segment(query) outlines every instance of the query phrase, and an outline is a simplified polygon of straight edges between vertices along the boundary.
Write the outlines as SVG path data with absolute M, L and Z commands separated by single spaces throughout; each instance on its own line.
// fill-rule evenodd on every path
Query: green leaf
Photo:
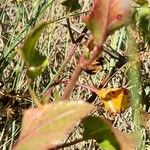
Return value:
M 56 147 L 58 145 L 63 143 L 65 138 L 67 138 L 68 135 L 81 119 L 89 114 L 95 107 L 93 105 L 79 101 L 80 102 L 59 102 L 59 103 L 43 105 L 42 107 L 29 109 L 30 110 L 25 111 L 24 117 L 23 117 L 21 133 L 19 140 L 16 146 L 15 145 L 15 150 L 28 150 L 33 149 L 38 150 L 42 150 Z
M 80 4 L 79 4 L 78 0 L 65 0 L 61 3 L 65 8 L 66 6 L 66 10 L 70 12 L 76 11 L 77 10 L 81 8 Z
M 60 99 L 60 94 L 58 90 L 55 89 L 53 95 L 54 100 L 55 102 L 60 101 L 61 97 Z
M 136 9 L 135 13 L 135 17 L 136 25 L 142 33 L 145 41 L 146 42 L 150 43 L 150 8 L 146 5 L 145 5 L 141 7 Z
M 142 5 L 148 4 L 148 1 L 146 0 L 134 0 L 137 4 Z
M 120 147 L 117 140 L 116 139 L 112 131 L 110 126 L 102 119 L 97 117 L 89 117 L 83 120 L 83 125 L 84 129 L 83 138 L 86 140 L 90 139 L 94 139 L 99 143 L 101 148 L 104 150 L 118 150 Z
M 100 147 L 104 150 L 119 150 L 117 149 L 111 144 L 109 140 L 104 140 L 104 141 L 100 143 Z
M 42 55 L 36 50 L 35 49 L 36 43 L 37 43 L 41 34 L 44 29 L 49 23 L 47 22 L 43 22 L 39 24 L 29 33 L 29 34 L 25 40 L 23 45 L 20 50 L 21 54 L 21 55 L 27 66 L 28 72 L 28 74 L 29 78 L 34 79 L 39 75 L 41 74 L 41 73 L 45 68 L 48 62 L 49 61 L 45 58 L 47 57 Z
M 83 120 L 83 129 L 84 127 L 83 137 L 85 140 L 94 139 L 96 140 L 99 145 L 101 149 L 106 150 L 127 150 L 125 149 L 131 150 L 135 149 L 135 148 L 137 144 L 137 139 L 134 137 L 125 133 L 123 133 L 120 131 L 112 127 L 111 126 L 107 121 L 99 117 L 88 117 Z

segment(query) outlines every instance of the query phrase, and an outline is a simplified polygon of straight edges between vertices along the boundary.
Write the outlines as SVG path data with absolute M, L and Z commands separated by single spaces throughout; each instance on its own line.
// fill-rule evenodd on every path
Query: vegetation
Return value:
M 89 149 L 112 150 L 131 150 L 136 149 L 141 150 L 150 149 L 150 85 L 150 28 L 150 0 L 88 0 L 84 1 L 80 0 L 64 0 L 60 1 L 52 0 L 38 0 L 34 1 L 10 0 L 2 0 L 0 7 L 0 111 L 0 149 L 14 149 L 18 150 L 35 149 Z

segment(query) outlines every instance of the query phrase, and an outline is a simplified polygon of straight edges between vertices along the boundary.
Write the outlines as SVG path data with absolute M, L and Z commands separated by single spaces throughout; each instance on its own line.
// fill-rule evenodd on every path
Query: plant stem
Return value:
M 79 77 L 79 76 L 81 73 L 83 69 L 80 65 L 77 65 L 72 75 L 71 79 L 70 79 L 68 84 L 64 91 L 64 93 L 62 97 L 60 98 L 63 100 L 68 100 L 71 92 L 73 89 L 75 84 Z
M 129 77 L 131 85 L 131 96 L 132 104 L 133 122 L 135 130 L 135 131 L 139 137 L 139 141 L 140 141 L 138 144 L 137 149 L 140 150 L 142 149 L 142 144 L 143 146 L 141 139 L 142 134 L 141 131 L 141 112 L 140 108 L 141 104 L 141 97 L 139 91 L 140 93 L 140 84 L 141 86 L 140 79 L 140 65 L 138 53 L 134 36 L 134 29 L 133 31 L 130 27 L 128 30 L 128 51 L 127 51 L 129 59 L 130 65 L 129 73 Z
M 99 55 L 101 52 L 99 47 L 95 46 L 92 51 L 94 53 L 92 54 L 90 59 L 86 59 L 84 55 L 85 54 L 81 54 L 81 56 L 80 56 L 78 64 L 77 64 L 75 69 L 69 82 L 66 88 L 65 87 L 64 95 L 60 98 L 63 100 L 68 100 L 72 90 L 73 90 L 75 84 L 78 79 L 80 74 L 82 73 L 83 69 L 89 65 L 95 60 L 96 60 Z
M 76 42 L 73 35 L 70 23 L 69 15 L 66 19 L 66 20 L 68 27 L 69 32 L 72 43 L 76 43 Z
M 115 75 L 118 70 L 119 69 L 123 67 L 125 65 L 126 61 L 125 62 L 123 58 L 123 60 L 120 59 L 115 65 L 110 72 L 99 84 L 98 88 L 102 88 L 106 87 L 106 86 L 110 80 L 111 77 L 114 76 L 114 73 Z M 87 100 L 87 102 L 92 103 L 93 103 L 97 96 L 98 95 L 94 92 L 93 91 L 91 95 Z
M 79 139 L 75 141 L 68 143 L 64 143 L 59 145 L 54 148 L 50 148 L 49 150 L 56 150 L 64 148 L 69 147 L 84 141 L 84 139 L 82 138 L 80 139 Z
M 68 53 L 62 65 L 55 76 L 54 77 L 44 90 L 43 93 L 44 94 L 49 88 L 57 79 L 60 75 L 66 66 L 69 61 L 72 57 L 78 46 L 78 43 L 80 43 L 84 37 L 85 33 L 87 32 L 87 28 L 84 28 L 82 32 L 76 40 L 75 43 L 77 44 L 72 44 L 70 50 L 69 48 Z
M 27 80 L 29 92 L 31 96 L 32 100 L 39 109 L 42 105 L 39 101 L 33 89 L 32 88 L 32 83 L 33 81 L 31 79 L 27 78 Z

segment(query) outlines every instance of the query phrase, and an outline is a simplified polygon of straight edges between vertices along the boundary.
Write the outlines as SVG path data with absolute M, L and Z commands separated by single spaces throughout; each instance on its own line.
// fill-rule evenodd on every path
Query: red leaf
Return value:
M 108 12 L 107 14 L 108 10 L 108 5 L 109 0 L 94 0 L 93 5 L 93 7 L 90 12 L 86 17 L 83 17 L 83 23 L 84 21 L 87 26 L 89 30 L 90 29 L 92 33 L 96 43 L 94 44 L 98 45 L 101 45 L 104 39 L 105 33 L 106 35 L 107 24 Z
M 83 17 L 83 21 L 87 26 L 89 30 L 91 30 L 96 45 L 100 47 L 105 39 L 109 31 L 111 31 L 121 26 L 126 23 L 127 23 L 128 20 L 130 15 L 129 6 L 128 0 L 93 0 L 93 7 L 90 12 L 87 16 Z
M 110 10 L 109 14 L 108 23 L 108 27 L 107 27 L 109 31 L 111 31 L 125 24 L 129 21 L 130 17 L 130 6 L 128 0 L 110 0 L 110 6 L 109 10 Z

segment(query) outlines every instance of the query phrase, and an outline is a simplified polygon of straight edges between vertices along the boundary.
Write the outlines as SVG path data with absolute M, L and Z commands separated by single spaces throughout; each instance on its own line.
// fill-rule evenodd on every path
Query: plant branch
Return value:
M 56 81 L 66 66 L 68 62 L 69 62 L 72 57 L 78 46 L 78 43 L 80 43 L 84 37 L 85 33 L 87 32 L 87 28 L 84 28 L 82 32 L 76 40 L 76 43 L 75 41 L 76 44 L 72 44 L 69 50 L 65 60 L 64 61 L 62 65 L 55 76 L 54 77 L 51 81 L 47 86 L 43 92 L 43 94 L 47 91 L 52 84 Z
M 127 62 L 127 58 L 124 56 L 123 56 L 120 54 L 110 46 L 109 45 L 105 45 L 104 43 L 103 48 L 104 52 L 105 52 L 109 55 L 114 59 L 116 59 L 120 61 L 121 62 Z
M 97 92 L 100 90 L 96 88 L 91 86 L 78 83 L 76 83 L 75 86 L 84 88 L 91 91 L 92 92 L 98 93 Z M 63 81 L 59 83 L 65 84 L 68 84 L 68 81 Z M 57 85 L 58 85 L 58 84 L 57 83 Z
M 84 141 L 84 139 L 82 138 L 80 139 L 76 139 L 78 140 L 68 143 L 64 143 L 57 146 L 53 148 L 47 149 L 50 150 L 56 150 L 64 148 L 69 147 Z
M 63 96 L 60 98 L 63 100 L 68 100 L 72 90 L 73 90 L 74 87 L 76 82 L 78 79 L 80 74 L 81 74 L 85 67 L 86 67 L 92 63 L 99 55 L 101 52 L 99 48 L 95 46 L 92 51 L 93 53 L 90 59 L 86 59 L 82 53 L 79 60 L 79 61 L 74 71 L 68 84 L 66 88 L 65 89 Z
M 72 43 L 76 43 L 76 42 L 73 35 L 70 23 L 70 20 L 68 16 L 66 19 L 69 32 Z
M 71 79 L 70 79 L 68 84 L 64 91 L 64 93 L 62 97 L 60 98 L 63 100 L 68 100 L 71 92 L 74 87 L 75 84 L 78 79 L 80 74 L 81 74 L 82 70 L 83 70 L 81 66 L 78 64 L 75 69 L 71 77 Z
M 121 61 L 127 61 L 127 58 L 123 56 L 120 54 L 110 46 L 105 44 L 103 44 L 103 48 L 104 52 L 105 52 L 113 58 Z M 75 31 L 76 33 L 81 34 L 80 31 L 79 31 L 76 29 L 70 26 L 71 30 Z M 69 25 L 67 24 L 62 24 L 63 26 L 69 28 Z M 87 40 L 87 37 L 83 37 L 86 38 Z
M 32 100 L 38 108 L 42 107 L 42 105 L 39 101 L 39 100 L 36 95 L 33 89 L 32 90 L 32 85 L 33 81 L 32 80 L 28 78 L 27 80 L 29 92 L 31 96 Z
M 102 88 L 106 86 L 112 76 L 117 72 L 118 68 L 121 68 L 124 64 L 125 66 L 125 64 L 127 61 L 128 60 L 124 61 L 119 60 L 116 64 L 112 69 L 110 73 L 105 77 L 99 85 L 98 88 Z M 87 102 L 92 103 L 93 103 L 97 96 L 98 95 L 94 92 L 92 92 L 92 94 L 87 100 Z

